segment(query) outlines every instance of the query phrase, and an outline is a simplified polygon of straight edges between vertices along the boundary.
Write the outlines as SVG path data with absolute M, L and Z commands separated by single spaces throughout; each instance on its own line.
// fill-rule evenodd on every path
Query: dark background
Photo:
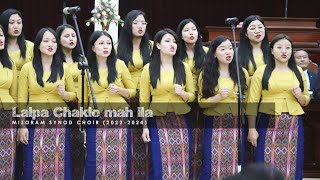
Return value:
M 139 9 L 147 13 L 148 21 L 148 25 L 147 29 L 151 37 L 159 30 L 166 27 L 171 28 L 175 30 L 177 26 L 182 19 L 191 17 L 198 23 L 205 41 L 207 40 L 207 36 L 205 26 L 224 26 L 224 18 L 237 16 L 242 22 L 248 15 L 257 14 L 263 17 L 284 17 L 285 0 L 200 0 L 196 1 L 192 0 L 120 0 L 120 7 L 119 11 L 122 18 L 124 18 L 127 12 L 133 9 Z M 55 29 L 58 25 L 62 24 L 63 14 L 62 15 L 63 3 L 65 2 L 67 6 L 74 6 L 79 5 L 81 8 L 81 12 L 77 13 L 78 21 L 82 38 L 85 45 L 89 36 L 93 30 L 93 26 L 87 27 L 84 20 L 91 18 L 91 11 L 94 6 L 94 0 L 0 0 L 0 12 L 8 8 L 14 8 L 20 10 L 23 15 L 25 36 L 30 40 L 33 41 L 36 34 L 40 28 L 49 26 Z M 288 17 L 312 18 L 311 17 L 319 18 L 319 0 L 309 0 L 305 1 L 297 0 L 288 0 Z M 70 14 L 67 19 L 69 24 L 74 25 Z

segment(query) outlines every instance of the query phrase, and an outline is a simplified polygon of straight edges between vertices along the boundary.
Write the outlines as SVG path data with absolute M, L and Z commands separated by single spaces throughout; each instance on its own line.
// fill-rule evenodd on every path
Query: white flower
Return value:
M 90 26 L 90 22 L 86 22 L 86 26 Z
M 91 17 L 90 20 L 93 21 L 94 21 L 94 17 Z
M 102 14 L 104 16 L 107 14 L 106 11 L 102 11 L 101 15 Z
M 91 12 L 92 14 L 95 13 L 96 13 L 96 9 L 93 9 Z

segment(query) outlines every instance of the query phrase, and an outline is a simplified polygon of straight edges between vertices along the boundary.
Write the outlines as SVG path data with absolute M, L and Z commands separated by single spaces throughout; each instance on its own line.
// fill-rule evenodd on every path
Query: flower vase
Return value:
M 107 20 L 104 20 L 104 21 L 102 25 L 102 30 L 106 32 L 109 30 L 109 24 Z

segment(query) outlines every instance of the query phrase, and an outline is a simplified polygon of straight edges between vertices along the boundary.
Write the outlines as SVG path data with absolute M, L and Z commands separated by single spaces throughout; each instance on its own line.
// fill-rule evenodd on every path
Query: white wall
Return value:
M 112 37 L 114 43 L 117 43 L 118 39 L 118 26 L 113 23 L 112 22 L 109 26 L 109 28 L 108 32 Z M 117 10 L 118 10 L 118 14 L 119 12 L 119 0 L 111 0 L 111 2 L 115 5 Z M 94 30 L 96 31 L 98 30 L 102 30 L 102 26 L 98 24 L 95 24 Z M 95 6 L 96 6 L 99 0 L 95 0 Z M 122 20 L 122 17 L 121 18 Z

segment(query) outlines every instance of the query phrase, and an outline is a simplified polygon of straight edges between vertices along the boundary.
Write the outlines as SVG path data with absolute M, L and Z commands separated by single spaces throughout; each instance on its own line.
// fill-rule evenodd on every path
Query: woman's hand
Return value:
M 247 140 L 255 147 L 257 147 L 257 140 L 259 136 L 259 135 L 256 130 L 255 128 L 249 128 L 249 130 Z
M 142 138 L 145 143 L 146 143 L 151 141 L 149 134 L 149 129 L 145 127 L 143 129 Z
M 66 91 L 65 90 L 65 85 L 63 84 L 58 84 L 57 87 L 58 93 L 64 100 L 68 101 L 70 98 L 70 96 L 68 92 Z
M 119 87 L 117 85 L 113 84 L 109 84 L 109 90 L 110 94 L 117 94 L 119 90 Z
M 28 144 L 28 140 L 29 136 L 28 128 L 26 127 L 19 127 L 18 130 L 17 138 L 18 140 L 19 141 L 26 145 Z
M 294 96 L 298 99 L 300 96 L 301 98 L 302 92 L 301 90 L 300 87 L 294 87 L 293 89 L 292 87 L 292 92 Z
M 225 88 L 222 89 L 220 93 L 219 93 L 222 100 L 226 98 L 227 96 L 228 98 L 229 90 L 229 89 L 225 87 Z

